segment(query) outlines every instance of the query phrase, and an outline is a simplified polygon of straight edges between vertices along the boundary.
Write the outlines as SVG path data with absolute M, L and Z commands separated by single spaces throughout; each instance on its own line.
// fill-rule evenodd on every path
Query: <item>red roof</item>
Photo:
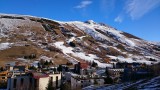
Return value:
M 81 69 L 87 69 L 89 65 L 87 64 L 89 63 L 84 62 L 80 62 L 80 65 Z
M 37 79 L 42 78 L 49 77 L 49 75 L 41 73 L 31 73 L 33 74 L 33 78 Z

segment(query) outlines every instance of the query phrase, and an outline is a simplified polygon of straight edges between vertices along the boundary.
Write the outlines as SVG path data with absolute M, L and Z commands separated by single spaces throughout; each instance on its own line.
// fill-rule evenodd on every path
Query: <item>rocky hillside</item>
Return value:
M 157 45 L 146 41 L 128 33 L 120 31 L 112 27 L 102 23 L 97 23 L 91 20 L 85 22 L 75 21 L 67 22 L 63 22 L 42 18 L 30 16 L 14 15 L 8 15 L 2 14 L 0 17 L 0 64 L 3 65 L 6 63 L 16 61 L 24 62 L 42 60 L 40 59 L 51 60 L 54 62 L 54 65 L 62 64 L 66 64 L 67 62 L 76 63 L 79 61 L 96 62 L 100 68 L 101 67 L 111 66 L 113 65 L 109 63 L 118 62 L 137 62 L 149 64 L 156 63 L 160 61 L 160 47 Z

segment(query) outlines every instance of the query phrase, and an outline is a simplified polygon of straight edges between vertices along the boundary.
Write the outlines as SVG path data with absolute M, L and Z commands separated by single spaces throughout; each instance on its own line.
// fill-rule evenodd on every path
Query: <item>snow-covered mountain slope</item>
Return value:
M 156 45 L 160 46 L 160 42 L 157 42 Z
M 37 56 L 32 60 L 40 60 L 41 57 L 47 57 L 54 61 L 55 65 L 58 64 L 63 64 L 67 62 L 77 63 L 79 61 L 86 61 L 90 62 L 95 61 L 99 67 L 106 67 L 106 66 L 110 67 L 113 65 L 109 63 L 120 62 L 137 62 L 150 64 L 159 62 L 160 56 L 160 47 L 152 43 L 146 41 L 130 34 L 122 31 L 118 31 L 118 30 L 112 27 L 102 23 L 97 23 L 91 20 L 84 22 L 77 21 L 65 22 L 56 21 L 38 17 L 28 16 L 16 15 L 12 15 L 2 14 L 0 17 L 0 61 L 16 61 L 27 56 L 34 54 Z M 28 60 L 28 58 L 23 59 L 24 62 Z

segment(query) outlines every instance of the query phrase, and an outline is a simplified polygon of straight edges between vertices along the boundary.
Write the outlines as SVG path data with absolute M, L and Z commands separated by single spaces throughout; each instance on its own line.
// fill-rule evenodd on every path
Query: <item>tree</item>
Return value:
M 53 63 L 50 59 L 49 65 L 53 65 Z
M 41 66 L 39 62 L 38 63 L 38 68 L 41 68 Z
M 2 68 L 1 66 L 0 71 L 4 71 L 3 66 Z
M 113 80 L 110 76 L 106 76 L 108 77 L 104 78 L 104 79 L 105 82 L 103 83 L 108 84 L 113 84 Z
M 56 69 L 60 72 L 62 71 L 62 65 L 58 65 L 60 66 Z
M 48 66 L 49 64 L 50 63 L 46 60 L 44 64 L 44 65 Z
M 52 81 L 51 79 L 50 79 L 46 88 L 46 90 L 56 90 L 56 88 L 54 86 L 53 88 Z
M 109 73 L 108 67 L 107 66 L 105 72 L 106 76 L 110 76 Z
M 42 59 L 41 58 L 40 63 L 44 69 L 44 65 L 45 61 Z
M 75 43 L 71 42 L 68 44 L 73 47 L 76 47 Z
M 98 83 L 96 79 L 94 81 L 95 86 L 96 85 L 98 84 Z
M 104 77 L 105 84 L 112 84 L 113 82 L 113 80 L 110 76 L 108 67 L 106 67 L 105 73 L 107 77 L 105 79 Z
M 68 72 L 69 70 L 68 66 L 67 68 L 66 66 L 65 71 Z
M 93 61 L 92 66 L 93 67 L 97 67 L 99 65 Z
M 58 70 L 55 68 L 53 68 L 54 73 Z
M 29 70 L 37 70 L 37 68 L 33 66 L 31 66 L 30 65 Z
M 113 62 L 113 67 L 115 70 L 116 67 L 114 63 Z
M 61 86 L 60 90 L 71 90 L 71 83 L 69 82 L 65 82 L 67 83 L 63 83 Z

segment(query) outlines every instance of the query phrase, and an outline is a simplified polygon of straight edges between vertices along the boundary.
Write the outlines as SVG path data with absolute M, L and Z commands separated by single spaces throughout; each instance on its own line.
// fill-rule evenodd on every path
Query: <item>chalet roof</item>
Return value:
M 80 67 L 82 68 L 80 69 L 87 69 L 88 68 L 88 64 L 84 63 L 81 63 Z
M 88 64 L 88 63 L 81 61 L 80 63 L 79 61 L 81 69 L 87 69 L 89 65 Z
M 33 72 L 33 74 L 32 72 L 33 78 L 37 79 L 42 78 L 49 77 L 49 75 L 47 74 L 37 72 Z

